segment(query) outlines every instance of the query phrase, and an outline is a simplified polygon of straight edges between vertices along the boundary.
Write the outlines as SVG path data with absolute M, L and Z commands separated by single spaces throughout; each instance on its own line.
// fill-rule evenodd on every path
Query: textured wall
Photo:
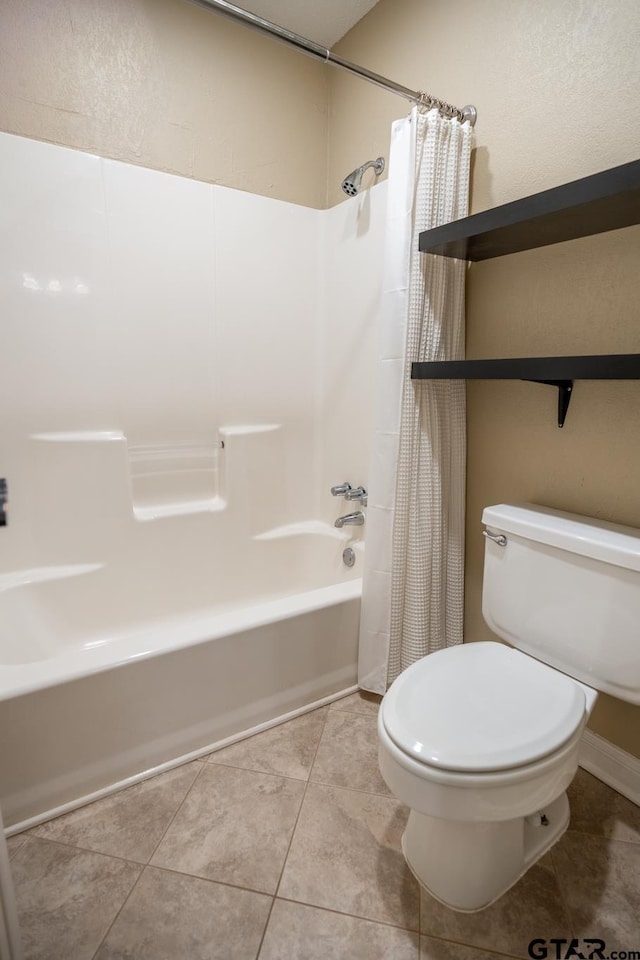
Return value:
M 639 139 L 633 115 L 640 91 L 637 51 L 640 46 L 640 7 L 635 0 L 611 0 L 598 4 L 582 0 L 449 0 L 383 0 L 338 44 L 338 53 L 410 87 L 427 90 L 460 106 L 472 101 L 479 110 L 473 165 L 472 204 L 474 212 L 637 158 Z M 565 429 L 555 427 L 556 391 L 533 383 L 475 381 L 468 385 L 468 440 L 466 638 L 486 639 L 490 634 L 481 617 L 483 553 L 480 518 L 484 504 L 527 500 L 640 527 L 640 445 L 640 382 L 577 382 Z M 638 249 L 640 227 L 475 265 L 468 272 L 467 357 L 640 352 Z M 338 202 L 340 178 L 364 159 L 388 153 L 390 121 L 407 113 L 406 102 L 333 71 L 330 78 L 329 202 Z M 640 709 L 602 696 L 591 722 L 592 729 L 640 757 Z
M 314 207 L 324 206 L 326 174 L 326 74 L 322 65 L 182 0 L 2 0 L 0 7 L 0 130 L 69 146 L 97 154 Z
M 472 200 L 472 213 L 638 157 L 638 134 L 634 119 L 639 83 L 637 52 L 640 42 L 640 8 L 635 0 L 560 0 L 383 0 L 335 47 L 337 53 L 413 89 L 425 90 L 460 106 L 470 102 L 478 107 Z M 388 153 L 390 121 L 407 113 L 410 103 L 337 70 L 330 70 L 329 205 L 342 200 L 341 177 L 365 159 Z

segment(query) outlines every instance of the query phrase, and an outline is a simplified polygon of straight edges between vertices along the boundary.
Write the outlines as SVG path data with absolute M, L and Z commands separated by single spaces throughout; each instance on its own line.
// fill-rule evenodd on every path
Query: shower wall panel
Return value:
M 323 518 L 330 520 L 346 505 L 341 501 L 330 503 L 325 494 L 331 485 L 347 480 L 353 485 L 367 484 L 375 390 L 374 378 L 379 336 L 378 313 L 382 289 L 387 187 L 386 181 L 322 213 L 325 218 L 323 244 L 324 300 L 322 321 L 318 328 L 321 345 L 321 412 L 320 417 L 321 475 Z
M 328 486 L 344 479 L 366 484 L 374 349 L 374 323 L 380 285 L 385 185 L 331 210 L 319 211 L 0 133 L 2 159 L 0 297 L 2 312 L 0 475 L 9 480 L 10 516 L 0 555 L 0 571 L 90 558 L 107 561 L 120 554 L 137 521 L 224 507 L 231 475 L 224 477 L 223 427 L 251 452 L 251 476 L 242 480 L 244 507 L 253 533 L 316 516 L 331 522 L 344 505 L 329 496 Z
M 34 432 L 108 427 L 113 420 L 106 342 L 109 308 L 108 240 L 101 161 L 95 157 L 4 134 L 0 135 L 3 175 L 0 181 L 0 245 L 0 310 L 2 338 L 0 389 L 0 475 L 9 479 L 9 525 L 1 531 L 0 571 L 27 566 L 34 551 L 34 493 L 39 465 L 31 455 L 30 434 Z
M 234 426 L 241 424 L 282 424 L 270 447 L 263 446 L 264 456 L 252 481 L 252 493 L 259 498 L 270 498 L 277 513 L 273 521 L 282 524 L 310 517 L 317 476 L 316 450 L 317 446 L 319 371 L 315 347 L 317 326 L 323 322 L 319 306 L 318 245 L 319 211 L 222 187 L 213 188 L 216 229 L 216 308 L 219 356 L 217 410 L 222 423 Z
M 214 276 L 215 237 L 212 186 L 196 181 L 105 159 L 102 163 L 109 238 L 110 316 L 106 334 L 115 423 L 132 445 L 160 444 L 204 445 L 217 438 L 215 393 L 217 358 L 215 347 Z

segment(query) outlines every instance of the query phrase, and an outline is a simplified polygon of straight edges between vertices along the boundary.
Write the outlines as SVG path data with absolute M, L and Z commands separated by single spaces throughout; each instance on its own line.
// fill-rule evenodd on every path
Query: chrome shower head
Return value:
M 359 192 L 363 175 L 366 170 L 370 167 L 374 167 L 375 175 L 378 176 L 384 171 L 385 165 L 384 157 L 380 157 L 375 160 L 371 160 L 357 168 L 345 177 L 341 185 L 343 191 L 349 196 L 355 196 Z

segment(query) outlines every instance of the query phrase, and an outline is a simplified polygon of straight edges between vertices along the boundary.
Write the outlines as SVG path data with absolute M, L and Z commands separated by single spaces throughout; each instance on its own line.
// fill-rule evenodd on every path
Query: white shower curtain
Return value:
M 381 694 L 404 668 L 427 653 L 462 642 L 464 578 L 465 426 L 465 384 L 453 381 L 410 381 L 411 361 L 461 359 L 464 355 L 464 262 L 418 253 L 419 232 L 467 215 L 472 126 L 443 118 L 434 110 L 425 114 L 415 107 L 409 117 L 392 125 L 383 297 L 378 332 L 378 363 L 360 638 L 359 687 Z

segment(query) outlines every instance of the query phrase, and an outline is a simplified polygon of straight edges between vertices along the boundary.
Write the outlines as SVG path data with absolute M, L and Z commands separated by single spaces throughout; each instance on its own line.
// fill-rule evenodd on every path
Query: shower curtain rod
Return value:
M 454 117 L 461 121 L 469 120 L 473 127 L 478 114 L 474 105 L 467 105 L 460 109 L 427 93 L 412 90 L 340 57 L 321 45 L 300 36 L 284 28 L 236 6 L 224 0 L 189 0 L 193 3 L 203 8 L 217 13 L 235 22 L 280 41 L 307 55 L 344 70 L 406 99 L 429 108 L 434 108 L 447 117 Z

